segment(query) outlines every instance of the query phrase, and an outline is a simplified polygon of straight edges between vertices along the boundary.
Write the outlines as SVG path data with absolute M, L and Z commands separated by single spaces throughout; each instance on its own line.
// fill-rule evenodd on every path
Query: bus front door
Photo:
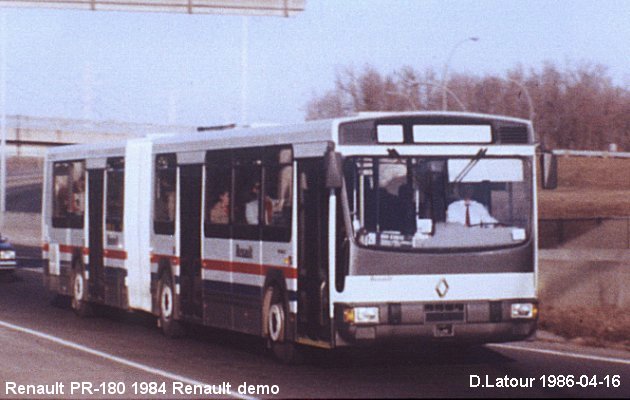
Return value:
M 88 172 L 88 187 L 89 239 L 88 243 L 89 247 L 89 292 L 92 299 L 103 301 L 104 299 L 105 286 L 103 266 L 103 232 L 104 214 L 103 209 L 104 169 L 90 169 Z
M 188 317 L 201 318 L 203 310 L 202 303 L 201 249 L 201 215 L 202 177 L 202 165 L 181 165 L 180 170 L 180 190 L 179 194 L 180 208 L 179 214 L 180 222 L 180 286 L 181 290 L 180 295 L 181 312 Z
M 298 164 L 298 335 L 312 340 L 325 341 L 331 341 L 331 332 L 329 312 L 328 259 L 328 192 L 325 187 L 323 174 L 324 168 L 322 159 L 312 159 L 308 160 L 300 160 Z

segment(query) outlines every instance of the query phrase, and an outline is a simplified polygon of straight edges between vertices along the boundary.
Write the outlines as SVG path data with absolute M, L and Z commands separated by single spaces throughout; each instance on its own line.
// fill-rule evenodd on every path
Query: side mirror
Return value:
M 544 151 L 541 156 L 541 165 L 542 187 L 544 189 L 557 189 L 557 156 L 550 151 Z
M 325 184 L 326 188 L 331 189 L 339 189 L 342 187 L 343 179 L 343 158 L 340 153 L 335 152 L 329 149 L 324 156 L 325 180 Z

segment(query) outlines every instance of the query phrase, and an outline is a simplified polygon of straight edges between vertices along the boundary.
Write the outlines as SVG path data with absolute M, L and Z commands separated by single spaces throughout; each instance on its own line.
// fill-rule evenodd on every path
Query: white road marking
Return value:
M 41 267 L 18 267 L 17 269 L 21 271 L 26 271 L 40 273 L 40 274 L 44 272 L 43 271 Z
M 35 336 L 55 343 L 62 346 L 87 353 L 120 364 L 168 379 L 185 383 L 192 385 L 209 385 L 209 384 L 192 379 L 166 371 L 129 360 L 97 350 L 41 332 L 2 321 L 0 321 L 0 326 L 5 328 Z M 231 393 L 230 397 L 241 399 L 257 399 L 236 393 Z
M 486 346 L 539 353 L 553 355 L 562 356 L 572 358 L 583 359 L 630 365 L 630 359 L 627 360 L 619 358 L 598 356 L 591 355 L 557 351 L 544 349 L 535 349 L 516 345 L 504 344 L 489 344 Z M 161 373 L 170 374 L 170 373 L 132 362 L 115 356 L 111 356 L 101 352 L 51 336 L 41 333 L 25 328 L 15 326 L 17 330 L 23 329 L 29 333 L 42 337 L 47 338 L 60 344 L 69 343 L 68 347 L 70 347 L 89 352 L 93 354 L 98 355 L 116 362 L 121 359 L 123 364 L 133 366 L 138 365 L 140 369 L 163 376 Z M 42 268 L 22 268 L 19 270 L 24 270 L 42 273 Z M 196 384 L 202 384 L 197 381 L 184 380 L 188 378 L 179 377 L 182 382 L 197 382 Z M 0 321 L 0 326 L 7 326 L 4 322 Z M 241 396 L 243 397 L 239 397 L 245 399 L 250 397 Z M 15 325 L 7 324 L 13 326 Z
M 505 344 L 488 344 L 487 347 L 494 347 L 503 348 L 522 351 L 526 351 L 545 354 L 561 356 L 572 358 L 592 360 L 593 361 L 601 361 L 605 362 L 623 364 L 630 365 L 630 359 L 625 359 L 619 358 L 598 356 L 583 354 L 543 349 L 537 349 L 515 345 Z

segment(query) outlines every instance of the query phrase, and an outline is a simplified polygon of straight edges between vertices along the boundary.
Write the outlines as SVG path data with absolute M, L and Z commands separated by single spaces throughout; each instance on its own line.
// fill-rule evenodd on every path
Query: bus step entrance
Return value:
M 454 336 L 454 332 L 453 325 L 451 324 L 436 324 L 434 328 L 434 336 L 437 337 L 449 337 Z

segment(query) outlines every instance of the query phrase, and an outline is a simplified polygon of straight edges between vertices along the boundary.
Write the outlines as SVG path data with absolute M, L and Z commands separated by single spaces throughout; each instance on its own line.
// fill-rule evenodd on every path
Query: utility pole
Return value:
M 242 126 L 248 126 L 248 54 L 249 32 L 249 17 L 243 15 L 242 20 L 242 35 L 241 58 L 241 113 L 240 117 Z
M 6 59 L 7 27 L 6 10 L 0 10 L 0 65 L 0 127 L 0 230 L 4 228 L 6 205 L 6 177 L 7 173 L 6 168 L 6 138 L 7 134 L 6 119 L 6 72 L 7 68 Z

